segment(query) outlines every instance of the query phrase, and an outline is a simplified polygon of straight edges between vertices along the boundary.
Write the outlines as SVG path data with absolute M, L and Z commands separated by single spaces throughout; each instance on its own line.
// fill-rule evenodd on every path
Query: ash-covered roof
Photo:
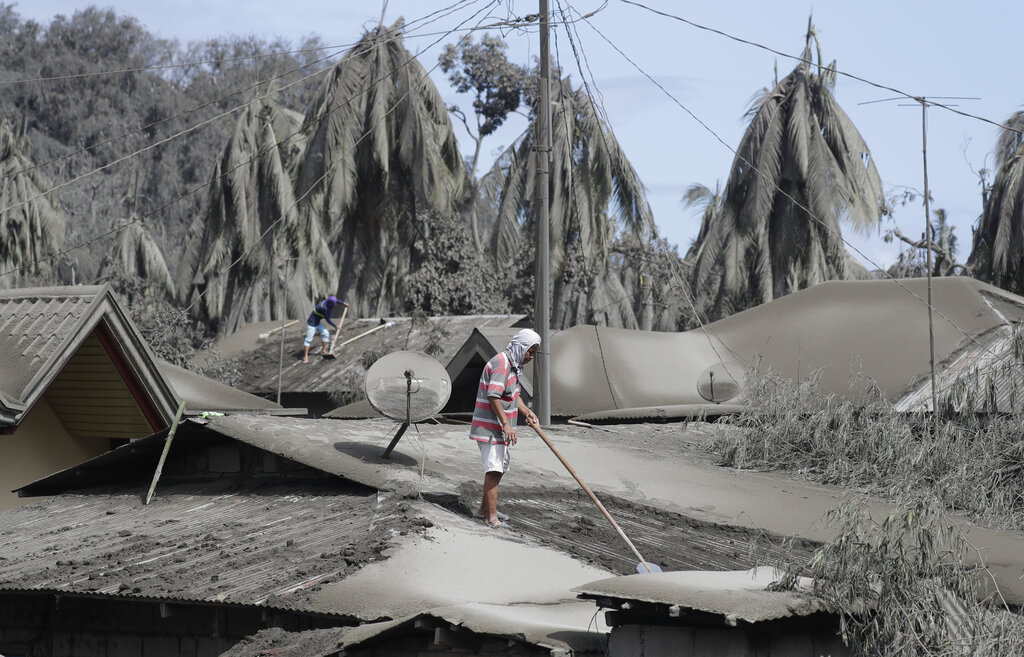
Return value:
M 192 414 L 207 411 L 267 411 L 282 410 L 282 406 L 270 400 L 231 387 L 163 360 L 157 360 L 157 364 L 161 372 L 178 394 L 186 403 L 186 412 Z
M 675 614 L 679 616 L 679 610 L 704 612 L 722 616 L 725 623 L 735 625 L 738 620 L 753 623 L 773 620 L 794 616 L 806 616 L 828 610 L 822 601 L 810 593 L 811 581 L 807 578 L 800 578 L 797 589 L 789 591 L 769 591 L 768 586 L 780 578 L 780 574 L 773 568 L 760 567 L 744 571 L 709 572 L 705 571 L 683 571 L 621 576 L 592 582 L 575 588 L 581 598 L 594 599 L 617 607 L 624 603 L 641 602 L 676 607 Z
M 257 394 L 276 393 L 279 385 L 284 393 L 329 393 L 338 389 L 360 391 L 367 366 L 374 359 L 364 359 L 364 354 L 371 352 L 378 357 L 399 350 L 421 351 L 445 364 L 465 341 L 475 327 L 509 327 L 523 320 L 523 315 L 476 315 L 420 318 L 397 317 L 391 318 L 347 319 L 336 338 L 335 360 L 320 358 L 320 339 L 316 336 L 310 350 L 310 363 L 303 363 L 303 342 L 306 326 L 304 321 L 293 324 L 283 330 L 284 354 L 283 369 L 281 365 L 282 330 L 266 335 L 273 327 L 258 334 L 253 328 L 242 343 L 232 342 L 230 351 L 246 378 L 240 385 L 246 391 Z M 332 340 L 337 332 L 331 328 Z
M 937 367 L 936 380 L 937 397 L 940 408 L 946 403 L 961 412 L 992 413 L 1009 413 L 1018 411 L 1024 401 L 1024 364 L 1021 360 L 1020 325 L 999 325 L 989 332 L 972 339 L 964 338 L 960 349 Z M 911 386 L 907 393 L 894 404 L 900 411 L 932 409 L 932 390 L 931 377 L 925 372 L 917 384 Z
M 147 507 L 143 504 L 146 488 L 104 493 L 68 494 L 5 511 L 0 524 L 0 591 L 69 592 L 166 600 L 218 602 L 302 609 L 306 606 L 300 599 L 309 589 L 346 576 L 382 550 L 393 525 L 379 520 L 383 506 L 374 493 L 348 491 L 339 486 L 275 485 L 242 488 L 222 481 L 203 484 L 188 483 L 162 489 Z
M 870 375 L 890 402 L 900 399 L 911 384 L 928 375 L 930 355 L 927 280 L 921 279 L 863 281 L 832 281 L 811 287 L 707 325 L 708 335 L 720 342 L 723 356 L 732 355 L 746 364 L 754 354 L 762 355 L 761 368 L 771 368 L 792 379 L 803 378 L 820 369 L 820 388 L 844 397 L 851 394 L 851 374 Z M 940 367 L 966 345 L 1000 326 L 1008 326 L 1024 320 L 1024 298 L 969 277 L 936 277 L 932 282 L 932 294 L 935 358 Z

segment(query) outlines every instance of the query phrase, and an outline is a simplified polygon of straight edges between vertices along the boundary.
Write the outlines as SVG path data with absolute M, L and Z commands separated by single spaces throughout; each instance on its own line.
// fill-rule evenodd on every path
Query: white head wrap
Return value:
M 526 353 L 532 346 L 540 344 L 541 340 L 540 336 L 534 331 L 530 329 L 522 329 L 514 335 L 511 342 L 506 348 L 512 362 L 512 366 L 516 370 L 517 374 L 522 374 L 522 369 L 523 359 Z

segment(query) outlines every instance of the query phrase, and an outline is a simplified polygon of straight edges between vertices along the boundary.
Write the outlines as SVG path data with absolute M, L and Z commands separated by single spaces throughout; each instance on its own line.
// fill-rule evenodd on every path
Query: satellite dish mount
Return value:
M 407 369 L 403 372 L 406 379 L 406 413 L 405 420 L 386 449 L 383 454 L 383 458 L 389 458 L 391 453 L 405 432 L 412 422 L 411 417 L 411 407 L 412 387 L 413 377 L 416 375 L 412 369 Z
M 451 392 L 451 380 L 445 368 L 435 360 L 419 352 L 399 351 L 383 356 L 371 366 L 366 375 L 365 390 L 368 401 L 380 414 L 400 422 L 400 427 L 383 454 L 383 458 L 388 458 L 410 425 L 433 416 L 447 403 Z

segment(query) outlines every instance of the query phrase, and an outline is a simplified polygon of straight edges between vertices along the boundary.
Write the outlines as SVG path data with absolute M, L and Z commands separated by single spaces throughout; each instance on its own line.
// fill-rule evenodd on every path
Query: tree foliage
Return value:
M 654 223 L 643 185 L 609 127 L 601 119 L 594 104 L 583 88 L 574 91 L 569 78 L 561 78 L 552 88 L 552 144 L 549 186 L 550 212 L 550 257 L 552 277 L 552 326 L 564 327 L 579 321 L 600 321 L 608 305 L 622 290 L 620 281 L 615 279 L 611 266 L 610 248 L 620 230 L 639 239 L 647 239 Z M 531 241 L 536 227 L 532 210 L 536 187 L 536 146 L 537 94 L 531 92 L 531 127 L 503 152 L 482 180 L 479 201 L 485 205 L 479 212 L 497 217 L 491 240 L 491 254 L 497 263 L 524 263 L 521 244 Z M 625 314 L 612 325 L 623 325 Z
M 984 202 L 983 212 L 974 235 L 972 250 L 967 264 L 978 278 L 1019 294 L 1024 294 L 1024 136 L 1024 111 L 1019 111 L 1010 116 L 999 136 L 996 146 L 996 176 Z
M 440 65 L 457 93 L 474 93 L 473 107 L 476 123 L 475 129 L 470 128 L 464 114 L 456 105 L 448 110 L 457 114 L 466 124 L 467 131 L 474 140 L 475 148 L 469 166 L 470 175 L 475 176 L 482 138 L 491 134 L 503 124 L 508 115 L 520 107 L 528 70 L 524 67 L 510 62 L 506 56 L 507 44 L 499 38 L 486 33 L 477 44 L 470 39 L 447 45 L 439 58 Z
M 244 106 L 262 84 L 274 77 L 281 90 L 278 102 L 294 110 L 304 109 L 319 80 L 308 76 L 326 65 L 321 59 L 328 54 L 315 36 L 301 45 L 307 52 L 287 54 L 295 49 L 285 41 L 230 37 L 185 45 L 154 37 L 136 19 L 93 7 L 56 17 L 47 25 L 21 18 L 14 5 L 0 5 L 0 81 L 7 83 L 0 99 L 0 113 L 10 119 L 15 134 L 26 139 L 25 155 L 38 165 L 38 174 L 53 184 L 69 182 L 48 196 L 67 215 L 66 244 L 86 243 L 124 217 L 125 190 L 137 190 L 136 216 L 143 219 L 152 238 L 164 253 L 180 253 L 190 222 L 203 211 L 204 195 L 199 193 L 231 132 L 235 109 Z M 104 255 L 113 252 L 117 235 L 113 234 L 67 253 L 45 283 L 91 282 L 96 280 Z M 166 258 L 170 273 L 180 279 L 179 258 Z
M 330 275 L 332 262 L 316 263 L 309 256 L 300 258 L 288 285 L 292 288 L 293 308 L 283 308 L 282 287 L 274 280 L 274 264 L 318 251 L 310 248 L 307 232 L 300 229 L 289 167 L 294 167 L 302 146 L 300 116 L 267 100 L 255 99 L 242 113 L 220 159 L 214 164 L 205 213 L 197 217 L 190 232 L 192 238 L 187 251 L 195 258 L 185 270 L 192 273 L 190 295 L 200 302 L 198 313 L 221 333 L 232 332 L 245 323 L 272 319 L 291 310 L 300 313 L 317 292 L 316 286 L 303 285 L 311 273 L 315 278 L 318 263 Z M 321 290 L 327 276 L 320 276 Z
M 1018 655 L 1024 647 L 1024 619 L 1007 609 L 989 584 L 991 576 L 980 566 L 969 565 L 964 558 L 975 550 L 943 509 L 928 499 L 903 499 L 896 509 L 880 520 L 875 518 L 865 504 L 850 504 L 829 512 L 827 521 L 837 527 L 838 537 L 819 549 L 808 568 L 814 577 L 814 591 L 840 615 L 842 635 L 852 657 L 945 657 Z
M 63 243 L 66 219 L 47 194 L 50 184 L 27 156 L 28 144 L 25 138 L 16 137 L 9 122 L 5 119 L 0 125 L 0 288 L 16 287 L 29 277 L 45 275 L 51 268 L 51 256 L 57 252 Z
M 509 312 L 508 303 L 504 293 L 504 280 L 496 278 L 485 255 L 473 248 L 467 227 L 453 214 L 433 214 L 420 222 L 426 229 L 418 234 L 412 246 L 414 258 L 419 264 L 415 272 L 411 274 L 405 284 L 402 311 L 406 313 L 421 312 L 431 315 L 444 315 L 495 314 Z
M 835 62 L 824 67 L 816 34 L 809 23 L 802 61 L 790 74 L 757 97 L 748 114 L 750 122 L 738 148 L 725 189 L 720 211 L 714 215 L 699 245 L 694 272 L 694 289 L 711 303 L 716 316 L 726 315 L 826 280 L 847 278 L 845 250 L 839 225 L 842 220 L 856 230 L 866 231 L 880 222 L 884 198 L 878 173 L 863 138 L 834 98 Z M 811 63 L 811 39 L 817 45 L 817 65 Z
M 483 140 L 504 123 L 509 114 L 517 110 L 522 104 L 528 72 L 527 68 L 510 62 L 506 56 L 507 44 L 499 38 L 485 34 L 479 43 L 464 39 L 455 44 L 448 44 L 439 58 L 440 67 L 448 75 L 448 79 L 458 93 L 474 93 L 473 107 L 476 125 L 471 127 L 465 113 L 455 104 L 447 109 L 461 120 L 474 144 L 473 152 L 466 166 L 468 172 L 465 194 L 459 209 L 469 226 L 475 246 L 482 250 L 485 240 L 484 233 L 494 225 L 489 220 L 482 227 L 477 198 L 479 191 L 477 172 Z
M 401 296 L 401 285 L 413 269 L 410 246 L 425 227 L 419 221 L 429 211 L 451 213 L 460 198 L 464 174 L 452 128 L 443 100 L 423 67 L 402 44 L 402 21 L 389 27 L 379 26 L 369 31 L 330 71 L 313 99 L 303 127 L 309 139 L 296 184 L 309 225 L 319 220 L 328 243 L 338 259 L 339 275 L 336 293 L 349 301 L 357 315 L 380 315 Z

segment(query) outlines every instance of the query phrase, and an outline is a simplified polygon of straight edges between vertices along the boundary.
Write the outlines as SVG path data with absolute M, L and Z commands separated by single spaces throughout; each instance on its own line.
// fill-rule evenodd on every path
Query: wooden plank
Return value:
M 56 390 L 62 393 L 72 393 L 84 390 L 94 389 L 98 390 L 113 391 L 121 389 L 127 389 L 126 384 L 118 378 L 106 377 L 100 378 L 93 376 L 84 376 L 79 379 L 70 379 L 59 385 L 52 385 L 48 390 Z
M 145 501 L 146 506 L 150 503 L 160 476 L 175 433 L 185 409 L 185 402 L 181 401 L 172 425 L 166 438 L 164 447 L 162 452 L 148 492 Z
M 104 418 L 82 418 L 71 420 L 63 420 L 63 423 L 70 433 L 77 433 L 83 431 L 105 431 L 111 428 L 121 426 L 134 426 L 143 422 L 144 418 L 143 416 L 113 418 L 109 416 Z M 148 429 L 146 435 L 153 433 L 151 427 L 146 423 Z
M 87 383 L 94 380 L 107 381 L 123 381 L 115 370 L 100 372 L 90 370 L 79 373 L 71 372 L 63 372 L 55 383 L 59 382 L 65 384 L 70 382 L 79 383 Z
M 129 400 L 125 402 L 114 402 L 99 404 L 67 403 L 56 403 L 51 400 L 51 405 L 62 417 L 79 416 L 108 416 L 112 414 L 125 415 L 129 414 L 133 415 L 142 413 L 133 401 Z

